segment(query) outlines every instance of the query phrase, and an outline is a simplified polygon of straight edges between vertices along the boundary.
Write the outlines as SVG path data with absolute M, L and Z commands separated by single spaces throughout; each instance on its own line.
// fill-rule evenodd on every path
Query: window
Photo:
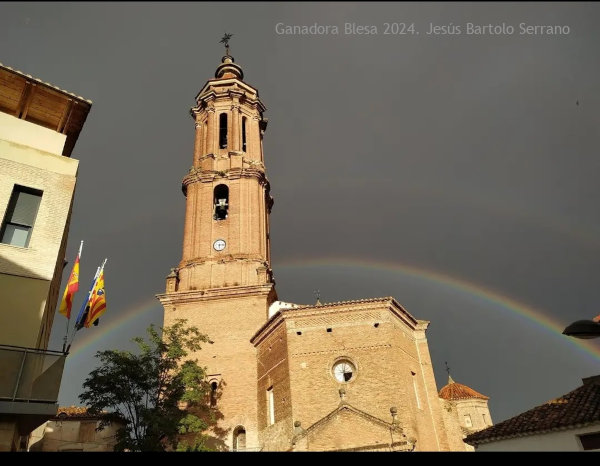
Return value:
M 348 382 L 352 380 L 356 372 L 356 368 L 353 363 L 346 359 L 338 360 L 333 367 L 333 374 L 335 378 L 338 382 Z
M 583 448 L 583 450 L 600 450 L 600 431 L 595 433 L 580 435 L 579 438 Z
M 210 385 L 211 389 L 210 394 L 210 407 L 212 408 L 216 407 L 217 403 L 217 393 L 218 385 L 216 381 L 213 381 Z
M 227 148 L 227 115 L 226 113 L 222 113 L 221 115 L 220 113 L 219 124 L 219 148 L 223 149 Z
M 469 414 L 465 414 L 464 417 L 464 422 L 466 427 L 472 427 L 472 420 L 470 415 Z
M 247 142 L 246 135 L 246 125 L 247 119 L 248 118 L 244 117 L 242 119 L 242 151 L 246 152 L 246 140 Z
M 234 429 L 233 438 L 233 451 L 244 451 L 246 448 L 246 432 L 244 426 L 239 426 Z
M 486 415 L 484 414 L 482 414 L 482 417 L 484 425 L 487 425 Z
M 28 247 L 34 223 L 37 215 L 42 193 L 41 191 L 15 185 L 8 205 L 0 234 L 2 243 L 8 244 L 21 247 Z
M 271 386 L 267 391 L 267 425 L 272 425 L 275 423 L 275 419 L 274 398 L 273 387 Z
M 229 190 L 227 186 L 223 184 L 217 185 L 214 190 L 214 213 L 213 218 L 216 220 L 225 220 L 228 215 L 228 192 Z

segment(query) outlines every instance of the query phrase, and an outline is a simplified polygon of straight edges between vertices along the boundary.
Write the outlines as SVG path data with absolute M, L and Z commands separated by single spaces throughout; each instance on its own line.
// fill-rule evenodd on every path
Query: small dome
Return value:
M 475 398 L 487 400 L 490 398 L 479 393 L 467 386 L 457 383 L 450 377 L 449 378 L 448 384 L 441 389 L 439 393 L 439 397 L 446 400 L 452 400 L 450 401 L 459 400 L 470 399 Z
M 216 70 L 215 74 L 215 78 L 220 79 L 232 78 L 236 78 L 242 80 L 244 76 L 242 68 L 234 62 L 234 58 L 230 55 L 226 55 L 222 57 L 222 62 Z

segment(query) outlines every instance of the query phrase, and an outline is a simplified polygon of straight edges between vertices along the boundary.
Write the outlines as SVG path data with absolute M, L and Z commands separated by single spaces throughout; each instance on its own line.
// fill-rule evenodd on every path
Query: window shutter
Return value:
M 40 195 L 22 191 L 18 192 L 12 215 L 10 222 L 33 227 L 41 199 Z

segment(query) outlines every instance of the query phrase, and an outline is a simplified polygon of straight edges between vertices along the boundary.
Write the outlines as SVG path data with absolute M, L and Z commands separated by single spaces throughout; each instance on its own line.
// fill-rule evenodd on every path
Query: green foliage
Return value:
M 148 340 L 139 337 L 132 339 L 139 347 L 137 354 L 127 351 L 112 350 L 100 351 L 95 354 L 101 364 L 89 374 L 83 385 L 84 392 L 78 397 L 92 415 L 108 411 L 112 413 L 102 421 L 100 429 L 117 418 L 125 422 L 124 428 L 120 429 L 115 450 L 150 451 L 162 451 L 167 449 L 190 450 L 204 450 L 207 437 L 198 434 L 208 427 L 206 415 L 202 418 L 201 413 L 211 413 L 207 406 L 210 388 L 205 379 L 205 370 L 199 366 L 195 360 L 186 359 L 189 353 L 200 350 L 201 344 L 209 341 L 208 337 L 200 332 L 196 327 L 187 327 L 184 320 L 177 320 L 173 326 L 162 328 L 162 337 L 152 324 L 147 330 Z

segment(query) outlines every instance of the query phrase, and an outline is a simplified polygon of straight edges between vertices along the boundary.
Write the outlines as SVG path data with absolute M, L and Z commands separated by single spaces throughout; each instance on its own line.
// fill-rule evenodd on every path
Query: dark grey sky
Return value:
M 82 261 L 83 290 L 101 259 L 108 257 L 106 272 L 108 310 L 99 327 L 80 331 L 67 361 L 60 403 L 75 404 L 96 350 L 124 346 L 151 322 L 162 325 L 162 312 L 152 295 L 164 291 L 164 278 L 181 257 L 184 204 L 179 182 L 191 164 L 194 129 L 188 111 L 198 90 L 211 77 L 224 52 L 218 42 L 224 31 L 232 32 L 231 53 L 244 69 L 247 82 L 259 89 L 270 121 L 265 141 L 265 156 L 275 202 L 272 217 L 272 260 L 280 299 L 309 304 L 317 287 L 325 301 L 394 295 L 415 317 L 432 321 L 428 336 L 439 389 L 447 382 L 443 361 L 449 361 L 454 379 L 490 396 L 491 415 L 496 422 L 576 388 L 580 378 L 600 373 L 600 339 L 592 343 L 594 350 L 585 352 L 564 336 L 521 314 L 532 308 L 561 327 L 579 318 L 591 318 L 599 312 L 600 294 L 599 133 L 600 111 L 600 4 L 407 4 L 111 3 L 0 4 L 0 62 L 95 101 L 73 156 L 81 161 L 67 257 L 71 262 L 81 239 L 86 240 Z M 288 25 L 338 25 L 340 35 L 294 36 L 276 34 L 278 22 Z M 561 36 L 520 36 L 518 23 L 567 25 L 571 34 Z M 513 25 L 514 35 L 466 36 L 466 23 Z M 385 22 L 414 23 L 419 35 L 383 35 Z M 379 35 L 343 35 L 344 22 L 378 26 Z M 462 35 L 428 36 L 429 23 L 448 24 L 461 25 Z M 52 342 L 59 349 L 65 322 L 58 314 Z M 484 288 L 496 292 L 495 301 L 475 292 Z M 465 286 L 451 286 L 451 279 L 461 281 Z

